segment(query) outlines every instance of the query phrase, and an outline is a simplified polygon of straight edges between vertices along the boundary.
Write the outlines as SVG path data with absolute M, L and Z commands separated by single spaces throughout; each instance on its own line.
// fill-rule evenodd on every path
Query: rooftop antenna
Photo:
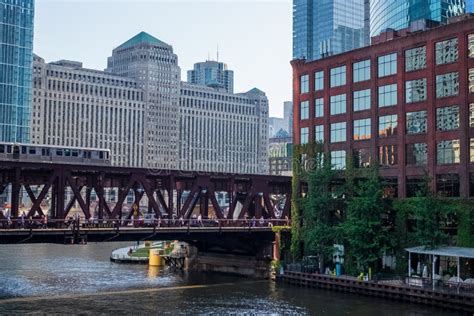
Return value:
M 219 62 L 219 46 L 217 43 L 217 62 Z

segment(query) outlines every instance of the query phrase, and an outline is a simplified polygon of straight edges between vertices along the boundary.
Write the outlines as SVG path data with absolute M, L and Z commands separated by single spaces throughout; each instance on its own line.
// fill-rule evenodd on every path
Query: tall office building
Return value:
M 269 121 L 268 125 L 269 129 L 269 138 L 277 137 L 276 135 L 282 130 L 288 134 L 288 137 L 291 137 L 292 123 L 292 114 L 293 108 L 292 110 L 293 105 L 291 101 L 287 101 L 283 103 L 284 109 L 284 114 L 283 118 L 277 117 L 269 117 Z
M 162 169 L 179 169 L 218 172 L 245 173 L 268 173 L 268 99 L 262 91 L 253 89 L 245 93 L 233 94 L 218 86 L 210 86 L 181 82 L 176 56 L 173 52 L 172 47 L 145 33 L 141 33 L 114 50 L 105 72 L 83 68 L 82 63 L 64 60 L 47 64 L 42 58 L 35 56 L 34 69 L 34 104 L 32 116 L 33 143 L 66 146 L 107 148 L 111 150 L 111 161 L 113 165 Z
M 29 135 L 32 81 L 33 39 L 34 0 L 0 0 L 0 141 L 16 142 L 29 143 Z
M 194 65 L 194 69 L 188 71 L 187 76 L 187 81 L 190 83 L 209 86 L 212 87 L 224 88 L 228 93 L 233 93 L 234 87 L 234 74 L 232 70 L 228 70 L 227 64 L 221 62 L 208 60 L 208 61 L 196 63 Z
M 220 89 L 182 82 L 181 87 L 180 118 L 180 169 L 185 170 L 210 171 L 215 172 L 264 174 L 268 173 L 268 100 L 264 92 L 257 89 L 253 89 L 245 93 L 233 94 L 229 93 L 224 89 Z
M 314 60 L 341 53 L 368 45 L 367 26 L 367 19 L 366 14 L 369 12 L 363 8 L 368 4 L 366 0 L 293 0 L 293 58 L 296 59 L 304 58 L 308 60 Z
M 178 58 L 171 46 L 144 32 L 142 32 L 113 50 L 112 56 L 108 60 L 107 72 L 135 79 L 139 86 L 144 92 L 144 100 L 146 104 L 146 116 L 145 133 L 146 137 L 144 145 L 146 166 L 151 168 L 168 169 L 178 169 L 178 150 L 179 132 L 178 127 L 180 76 L 180 69 L 178 65 Z
M 85 69 L 80 62 L 62 60 L 54 63 L 45 63 L 44 59 L 35 55 L 33 67 L 34 80 L 32 117 L 31 121 L 32 143 L 74 147 L 106 148 L 111 150 L 111 164 L 118 166 L 142 167 L 144 163 L 144 140 L 145 104 L 143 100 L 143 93 L 135 80 L 96 70 Z
M 474 12 L 474 0 L 370 0 L 370 36 L 373 37 L 388 29 L 392 29 L 397 30 L 409 27 L 412 22 L 422 20 L 429 22 L 427 23 L 446 24 L 449 17 L 460 15 L 469 12 Z
M 284 104 L 284 119 L 286 120 L 287 130 L 289 134 L 290 137 L 292 137 L 293 121 L 293 102 L 291 101 L 285 101 Z

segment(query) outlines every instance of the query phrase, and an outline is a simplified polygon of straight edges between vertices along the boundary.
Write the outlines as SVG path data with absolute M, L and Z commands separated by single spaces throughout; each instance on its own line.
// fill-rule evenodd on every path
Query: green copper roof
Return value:
M 121 49 L 125 48 L 129 48 L 137 45 L 143 43 L 147 43 L 153 45 L 164 45 L 169 46 L 169 45 L 165 43 L 145 32 L 141 32 L 118 47 L 119 48 Z

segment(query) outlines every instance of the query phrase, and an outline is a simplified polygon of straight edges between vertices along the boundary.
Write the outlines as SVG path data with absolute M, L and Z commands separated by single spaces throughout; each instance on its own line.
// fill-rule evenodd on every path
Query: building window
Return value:
M 302 101 L 300 104 L 300 114 L 301 120 L 308 119 L 309 119 L 309 101 Z
M 426 165 L 427 163 L 428 148 L 426 143 L 414 143 L 412 144 L 407 144 L 406 147 L 406 161 L 407 165 Z
M 331 87 L 335 87 L 345 85 L 346 83 L 346 65 L 334 68 L 333 67 L 330 71 L 330 83 Z
M 379 78 L 388 76 L 393 75 L 397 73 L 397 57 L 396 53 L 395 53 L 387 55 L 378 57 L 378 74 Z
M 397 146 L 395 145 L 384 145 L 379 147 L 379 164 L 382 166 L 388 166 L 397 165 L 397 160 L 398 162 L 397 155 Z
M 319 71 L 315 73 L 315 91 L 319 91 L 324 89 L 324 71 Z
M 318 143 L 323 143 L 324 141 L 324 126 L 322 125 L 316 125 L 315 128 L 315 142 Z
M 437 143 L 437 165 L 448 164 L 454 164 L 460 162 L 460 140 L 449 140 L 447 141 L 441 141 Z
M 335 115 L 339 114 L 346 113 L 346 94 L 341 94 L 339 95 L 331 96 L 330 99 L 330 111 L 331 115 Z
M 456 38 L 452 38 L 454 39 L 451 39 L 436 43 L 436 64 L 439 65 L 454 62 L 458 60 L 458 39 Z
M 474 93 L 474 68 L 470 68 L 472 69 L 469 69 L 468 80 L 469 89 L 469 93 Z
M 378 89 L 378 93 L 379 107 L 383 107 L 392 106 L 397 104 L 397 84 L 389 84 L 391 85 L 380 86 Z
M 371 63 L 370 59 L 362 61 L 358 62 L 357 62 L 353 64 L 353 82 L 359 82 L 363 81 L 370 80 L 370 75 Z
M 335 123 L 331 124 L 331 143 L 341 142 L 345 142 L 346 140 L 346 122 L 338 122 L 340 123 Z
M 426 46 L 422 46 L 424 47 L 419 47 L 411 49 L 406 50 L 405 53 L 405 71 L 407 72 L 421 69 L 425 69 L 427 65 L 426 58 Z
M 459 106 L 452 106 L 450 107 L 444 107 L 436 109 L 436 127 L 438 131 L 446 131 L 458 129 L 460 121 L 459 114 Z
M 302 75 L 300 78 L 300 93 L 308 93 L 309 91 L 309 75 Z
M 473 58 L 474 58 L 474 34 L 469 34 L 468 37 L 468 57 Z
M 426 100 L 427 96 L 427 79 L 425 78 L 424 78 L 416 80 L 408 81 L 405 83 L 406 90 L 405 88 L 406 103 L 410 103 L 423 101 Z
M 324 102 L 323 98 L 319 98 L 315 99 L 315 116 L 316 118 L 323 117 L 324 115 Z
M 384 137 L 395 136 L 397 133 L 398 118 L 396 114 L 392 114 L 394 115 L 388 115 L 379 117 L 379 137 Z
M 442 197 L 459 197 L 460 195 L 460 186 L 459 175 L 457 174 L 443 174 L 441 175 L 437 175 L 436 178 L 436 190 L 438 195 Z
M 369 118 L 365 118 L 367 119 L 354 120 L 354 132 L 353 134 L 354 140 L 363 140 L 370 139 L 371 137 L 371 119 Z
M 427 191 L 425 190 L 426 184 L 426 180 L 421 178 L 407 178 L 406 181 L 406 196 L 409 197 L 414 197 L 421 193 Z
M 470 162 L 473 163 L 474 163 L 474 138 L 471 138 L 470 141 Z
M 339 151 L 331 151 L 331 161 L 332 169 L 341 170 L 345 169 L 346 165 L 346 152 L 345 150 L 341 150 Z
M 307 144 L 309 141 L 309 128 L 305 127 L 303 127 L 302 129 L 301 127 L 300 134 L 301 144 Z
M 410 112 L 406 113 L 406 133 L 409 134 L 413 134 L 426 133 L 427 129 L 427 111 L 419 111 L 417 112 Z
M 353 94 L 354 111 L 358 111 L 370 109 L 371 105 L 371 90 L 369 89 L 365 89 L 367 90 L 354 91 Z
M 474 127 L 474 103 L 473 103 L 469 105 L 469 127 Z
M 458 72 L 451 72 L 453 73 L 449 73 L 441 75 L 437 75 L 436 78 L 436 94 L 437 98 L 441 98 L 451 96 L 458 95 L 459 91 L 459 76 Z
M 353 158 L 354 156 L 354 166 L 357 168 L 366 168 L 370 167 L 371 161 L 371 157 L 370 148 L 362 148 L 360 149 L 356 149 L 355 148 Z

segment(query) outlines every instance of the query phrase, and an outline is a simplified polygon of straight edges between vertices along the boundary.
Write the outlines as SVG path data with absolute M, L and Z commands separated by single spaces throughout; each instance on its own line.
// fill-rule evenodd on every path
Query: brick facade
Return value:
M 397 184 L 398 197 L 404 197 L 413 194 L 413 186 L 407 186 L 407 180 L 411 183 L 421 181 L 427 172 L 433 180 L 433 188 L 443 195 L 468 197 L 474 186 L 470 182 L 470 176 L 474 175 L 474 164 L 471 157 L 470 140 L 474 138 L 474 126 L 473 113 L 470 114 L 470 104 L 474 104 L 474 17 L 467 17 L 462 20 L 448 25 L 422 32 L 410 33 L 405 30 L 386 39 L 378 38 L 378 44 L 311 62 L 300 60 L 293 60 L 293 84 L 294 118 L 293 131 L 295 144 L 301 144 L 301 128 L 307 127 L 309 131 L 309 142 L 315 142 L 315 125 L 324 125 L 324 150 L 329 151 L 346 150 L 346 158 L 359 149 L 367 149 L 372 159 L 384 160 L 392 151 L 391 164 L 380 166 L 380 176 L 391 180 Z M 457 94 L 446 97 L 437 97 L 437 77 L 449 73 L 458 73 L 459 83 Z M 457 128 L 446 130 L 437 127 L 437 109 L 458 105 L 459 123 Z M 457 60 L 450 62 L 436 62 L 436 43 L 457 38 Z M 406 50 L 426 46 L 426 66 L 418 70 L 406 71 Z M 426 132 L 407 134 L 407 112 L 427 111 Z M 426 78 L 426 92 L 420 91 L 425 100 L 407 103 L 406 82 Z M 407 162 L 407 144 L 427 144 L 426 163 L 414 165 Z M 379 86 L 397 84 L 396 105 L 379 107 Z M 387 137 L 379 137 L 379 126 L 380 116 L 397 115 L 396 135 Z M 396 53 L 396 74 L 379 78 L 379 57 Z M 353 82 L 353 63 L 370 59 L 370 80 Z M 354 120 L 370 118 L 370 139 L 354 140 Z M 370 89 L 370 108 L 354 112 L 353 92 Z M 330 115 L 330 96 L 346 94 L 346 110 L 343 114 Z M 345 84 L 330 88 L 330 69 L 346 65 Z M 346 122 L 346 141 L 331 143 L 331 123 Z M 450 51 L 438 44 L 438 59 L 450 61 L 451 56 L 456 56 L 455 47 Z M 446 158 L 438 157 L 438 146 L 443 146 L 442 141 L 456 140 L 451 145 L 452 150 L 447 151 Z M 315 92 L 315 73 L 319 71 L 324 71 L 324 89 Z M 324 99 L 324 113 L 322 117 L 315 117 L 315 101 L 318 97 Z M 309 119 L 301 119 L 300 105 L 301 101 L 309 101 Z M 300 94 L 301 78 L 305 75 L 309 75 L 309 92 Z M 438 83 L 439 95 L 450 86 Z M 443 121 L 438 125 L 449 124 L 451 117 L 457 120 L 457 116 L 446 116 L 447 123 Z M 451 157 L 457 163 L 439 163 L 437 159 L 448 161 Z M 419 128 L 419 120 L 413 120 L 415 128 Z M 470 45 L 467 37 L 472 34 Z

